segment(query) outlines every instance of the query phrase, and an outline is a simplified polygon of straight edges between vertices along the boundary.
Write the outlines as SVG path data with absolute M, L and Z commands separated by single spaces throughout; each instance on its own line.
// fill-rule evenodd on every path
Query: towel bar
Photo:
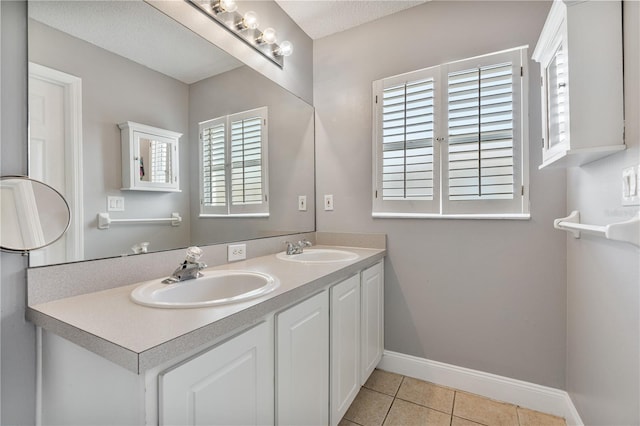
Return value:
M 573 211 L 570 215 L 564 218 L 554 219 L 554 228 L 566 231 L 572 233 L 575 238 L 580 238 L 580 232 L 583 232 L 603 237 L 611 240 L 627 242 L 640 247 L 640 213 L 631 219 L 626 221 L 602 226 L 584 224 L 580 223 L 580 215 L 579 211 Z
M 172 213 L 172 216 L 169 218 L 146 218 L 124 219 L 111 219 L 108 213 L 98 213 L 98 229 L 108 229 L 112 223 L 142 223 L 165 222 L 170 222 L 172 226 L 178 226 L 182 220 L 182 219 L 179 213 Z

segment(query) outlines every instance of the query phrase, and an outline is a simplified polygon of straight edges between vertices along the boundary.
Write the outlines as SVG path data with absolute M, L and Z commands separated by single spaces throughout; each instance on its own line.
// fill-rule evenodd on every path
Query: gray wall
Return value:
M 132 244 L 144 241 L 150 242 L 149 249 L 153 251 L 188 246 L 190 233 L 189 178 L 188 85 L 31 19 L 29 23 L 29 60 L 82 78 L 84 220 L 85 260 L 130 253 Z M 120 131 L 116 124 L 131 121 L 181 133 L 180 146 L 180 185 L 183 192 L 175 193 L 135 191 L 121 191 L 122 183 L 121 173 L 122 167 Z M 106 199 L 108 195 L 125 197 L 125 212 L 111 212 L 111 218 L 169 217 L 173 211 L 180 213 L 184 220 L 179 227 L 142 224 L 112 227 L 108 230 L 98 230 L 97 225 L 97 213 L 106 212 Z
M 268 156 L 270 217 L 266 218 L 199 218 L 199 181 L 196 173 L 191 176 L 192 198 L 191 238 L 193 244 L 201 244 L 300 232 L 315 230 L 314 179 L 314 112 L 313 107 L 250 68 L 246 66 L 191 84 L 189 93 L 191 164 L 197 170 L 199 145 L 198 134 L 198 124 L 203 121 L 264 106 L 268 106 Z M 297 211 L 297 195 L 307 195 L 307 211 Z
M 1 301 L 1 370 L 0 374 L 1 404 L 2 409 L 0 423 L 4 425 L 26 425 L 35 424 L 35 337 L 34 327 L 25 320 L 26 279 L 25 272 L 27 257 L 0 251 Z M 18 1 L 2 1 L 0 4 L 2 21 L 0 27 L 2 44 L 0 52 L 2 106 L 1 107 L 1 133 L 0 137 L 1 153 L 1 175 L 27 174 L 27 61 L 26 2 Z
M 567 293 L 568 305 L 567 389 L 585 424 L 592 425 L 640 425 L 640 313 L 640 248 L 627 244 L 584 235 L 578 241 L 568 236 L 568 282 Z M 583 223 L 608 224 L 626 220 L 638 211 L 639 207 L 621 207 L 621 169 L 640 164 L 640 69 L 640 2 L 626 0 L 623 4 L 624 12 L 624 70 L 626 138 L 627 150 L 622 153 L 567 171 L 568 212 L 579 209 Z
M 528 44 L 532 52 L 550 7 L 549 2 L 454 2 L 434 1 L 314 42 L 314 104 L 316 108 L 317 206 L 325 193 L 334 195 L 335 211 L 317 213 L 317 229 L 323 231 L 382 232 L 387 233 L 388 255 L 385 265 L 385 348 L 390 350 L 563 389 L 565 361 L 566 247 L 565 235 L 552 229 L 553 219 L 565 214 L 565 171 L 551 170 L 537 171 L 541 158 L 539 66 L 530 62 L 530 192 L 532 219 L 528 221 L 499 220 L 371 219 L 372 168 L 371 163 L 371 82 L 381 78 L 454 60 Z

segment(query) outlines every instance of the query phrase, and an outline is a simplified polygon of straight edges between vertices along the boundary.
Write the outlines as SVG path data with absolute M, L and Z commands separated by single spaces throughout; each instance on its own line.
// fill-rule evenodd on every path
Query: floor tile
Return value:
M 493 426 L 511 426 L 518 425 L 518 418 L 516 406 L 492 400 L 479 396 L 462 392 L 456 392 L 453 414 L 455 416 L 483 424 Z
M 452 419 L 451 426 L 484 426 L 484 425 L 465 419 L 459 417 L 453 416 Z M 518 425 L 513 425 L 516 426 Z
M 349 420 L 363 426 L 381 426 L 393 401 L 393 397 L 374 391 L 362 387 L 357 396 L 345 415 L 344 419 Z
M 408 377 L 405 377 L 396 397 L 437 410 L 451 414 L 453 407 L 454 395 L 455 391 L 451 389 L 446 388 L 430 383 Z
M 350 421 L 343 418 L 338 424 L 338 426 L 360 426 L 355 423 Z
M 383 426 L 450 426 L 451 416 L 442 412 L 438 411 L 419 405 L 399 399 L 395 399 Z
M 364 387 L 389 395 L 396 396 L 398 390 L 404 376 L 382 370 L 375 369 L 364 385 Z
M 524 408 L 518 407 L 517 410 L 519 421 L 521 426 L 566 426 L 566 421 L 562 418 Z

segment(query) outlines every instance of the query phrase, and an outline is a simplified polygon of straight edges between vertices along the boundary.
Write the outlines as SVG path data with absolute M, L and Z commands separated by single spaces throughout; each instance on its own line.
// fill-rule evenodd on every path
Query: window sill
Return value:
M 394 213 L 372 212 L 372 218 L 407 219 L 448 219 L 487 220 L 485 219 L 494 220 L 530 220 L 531 216 L 530 213 L 516 214 L 442 214 L 398 213 Z
M 247 214 L 199 214 L 199 218 L 268 218 L 270 213 L 249 213 Z

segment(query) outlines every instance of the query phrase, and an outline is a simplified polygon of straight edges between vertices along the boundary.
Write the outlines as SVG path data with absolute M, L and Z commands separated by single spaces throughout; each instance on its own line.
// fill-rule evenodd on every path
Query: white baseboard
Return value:
M 567 392 L 557 389 L 470 369 L 385 350 L 381 361 L 378 365 L 379 369 L 427 381 L 433 383 L 485 396 L 489 398 L 509 403 L 534 410 L 551 414 L 565 418 L 568 426 L 583 426 L 581 419 Z

